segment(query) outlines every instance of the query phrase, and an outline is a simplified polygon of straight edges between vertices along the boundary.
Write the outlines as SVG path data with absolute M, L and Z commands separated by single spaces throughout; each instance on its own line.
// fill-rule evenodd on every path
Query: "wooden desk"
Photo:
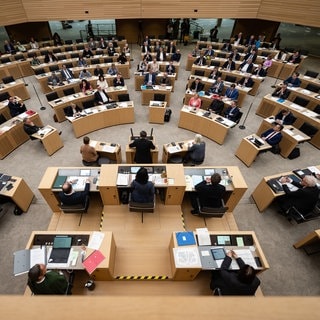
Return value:
M 114 143 L 110 143 L 102 141 L 100 141 L 90 140 L 90 146 L 94 147 L 96 151 L 100 156 L 101 157 L 107 158 L 117 163 L 121 163 L 122 161 L 121 149 L 121 145 Z
M 81 262 L 81 256 L 80 252 L 82 243 L 86 245 L 86 258 L 95 250 L 88 247 L 88 244 L 93 235 L 93 231 L 58 231 L 54 230 L 52 231 L 33 231 L 31 235 L 27 244 L 26 249 L 29 249 L 40 246 L 45 245 L 48 243 L 53 243 L 54 236 L 61 235 L 72 236 L 72 249 L 79 252 L 79 257 L 78 255 L 76 266 L 69 266 L 68 269 L 83 270 L 84 268 Z M 114 271 L 116 252 L 116 246 L 113 234 L 112 232 L 103 232 L 103 239 L 101 245 L 99 249 L 105 258 L 99 265 L 97 269 L 91 274 L 93 280 L 101 281 L 105 281 L 114 280 Z
M 201 109 L 194 111 L 192 107 L 184 106 L 180 112 L 180 116 L 179 120 L 178 127 L 193 131 L 201 134 L 218 143 L 222 145 L 223 144 L 229 129 L 235 126 L 236 124 L 229 120 L 218 115 L 212 113 L 209 118 L 203 115 L 208 113 Z M 222 123 L 216 120 L 222 119 Z
M 10 110 L 8 106 L 8 100 L 6 100 L 1 102 L 0 103 L 0 115 L 3 115 L 6 120 L 8 120 L 12 118 L 10 112 Z M 20 100 L 19 97 L 18 100 Z
M 272 64 L 270 68 L 268 70 L 268 76 L 275 78 L 277 78 L 283 80 L 288 78 L 299 66 L 299 64 L 287 63 L 281 60 L 278 60 L 272 59 Z
M 281 130 L 282 136 L 282 138 L 279 144 L 280 148 L 280 153 L 284 158 L 288 158 L 288 157 L 295 147 L 300 143 L 302 143 L 311 139 L 311 138 L 299 130 L 295 128 L 291 125 L 286 125 L 282 131 Z M 274 116 L 267 118 L 262 121 L 259 128 L 257 132 L 257 136 L 261 136 L 262 133 L 269 129 L 273 127 L 273 124 L 275 120 Z
M 311 244 L 318 243 L 320 240 L 320 229 L 318 229 L 311 232 L 303 238 L 299 240 L 299 241 L 292 245 L 297 249 Z
M 157 94 L 164 94 L 165 96 L 165 100 L 167 103 L 168 108 L 170 105 L 170 100 L 172 87 L 170 86 L 168 86 L 164 87 L 155 85 L 154 87 L 153 85 L 153 89 L 147 89 L 145 86 L 141 86 L 141 104 L 144 105 L 149 105 L 149 104 L 151 100 L 155 100 L 154 95 Z
M 46 134 L 39 134 L 39 132 L 36 133 L 32 135 L 34 138 L 39 139 L 42 143 L 45 149 L 50 156 L 58 150 L 63 147 L 63 143 L 60 136 L 59 132 L 53 127 L 48 125 L 43 128 L 44 129 L 51 129 L 51 131 Z
M 162 162 L 163 163 L 168 163 L 169 159 L 173 156 L 178 155 L 182 157 L 183 158 L 186 154 L 188 150 L 188 145 L 194 141 L 192 140 L 184 141 L 174 142 L 175 145 L 171 144 L 173 143 L 168 143 L 163 145 Z
M 272 148 L 267 142 L 263 142 L 265 143 L 260 147 L 258 147 L 252 143 L 249 139 L 253 138 L 257 138 L 261 140 L 261 138 L 254 134 L 243 138 L 235 154 L 247 167 L 250 167 L 255 160 L 258 155 L 261 151 L 265 151 Z
M 149 104 L 149 123 L 153 123 L 164 124 L 164 117 L 167 105 L 167 102 L 155 101 L 151 100 Z
M 0 89 L 0 93 L 8 92 L 10 95 L 11 96 L 17 96 L 21 98 L 22 100 L 26 100 L 30 99 L 30 97 L 29 92 L 28 92 L 24 82 L 21 80 L 18 79 L 13 82 L 6 84 L 2 84 Z
M 214 246 L 222 246 L 226 249 L 233 250 L 248 248 L 250 242 L 250 247 L 254 247 L 256 251 L 252 252 L 254 257 L 258 257 L 260 261 L 261 266 L 258 272 L 262 272 L 270 268 L 270 267 L 264 254 L 257 238 L 254 231 L 210 231 L 211 245 Z M 170 240 L 169 247 L 173 277 L 173 280 L 179 280 L 186 281 L 195 279 L 196 277 L 203 268 L 201 264 L 199 251 L 195 250 L 195 254 L 198 253 L 198 258 L 197 256 L 198 263 L 188 267 L 187 262 L 184 266 L 180 266 L 175 258 L 174 249 L 179 248 L 188 250 L 188 248 L 194 248 L 198 249 L 197 244 L 188 246 L 179 247 L 176 236 L 179 232 L 173 232 Z M 242 238 L 246 246 L 237 246 L 236 241 L 234 245 L 219 245 L 217 242 L 217 236 L 221 236 L 230 236 L 230 240 L 231 239 L 238 237 Z M 193 235 L 196 235 L 195 231 Z
M 91 108 L 84 109 L 80 114 L 83 116 L 77 117 L 66 117 L 71 122 L 75 136 L 77 138 L 91 132 L 104 128 L 116 125 L 131 123 L 135 123 L 134 106 L 133 101 L 128 101 L 126 102 L 118 102 L 116 108 L 108 109 L 107 108 L 108 105 L 101 105 Z
M 317 118 L 318 114 L 308 109 L 292 103 L 291 101 L 286 100 L 283 102 L 279 102 L 277 97 L 272 97 L 270 93 L 262 99 L 256 111 L 256 114 L 265 118 L 276 114 L 280 112 L 284 108 L 288 108 L 293 114 L 297 119 L 294 123 L 294 127 L 299 128 L 305 121 L 318 129 L 318 131 L 309 141 L 311 144 L 320 149 L 320 119 Z
M 22 144 L 29 140 L 29 136 L 25 132 L 23 126 L 23 122 L 22 122 L 25 117 L 29 117 L 37 126 L 43 126 L 43 124 L 38 113 L 36 113 L 30 116 L 26 113 L 23 113 L 16 117 L 11 119 L 4 123 L 0 125 L 0 159 L 4 158 L 10 153 Z
M 159 61 L 158 64 L 159 64 L 159 68 L 161 72 L 166 72 L 166 67 L 171 63 L 167 61 L 163 62 Z M 174 61 L 173 64 L 175 68 L 176 80 L 178 79 L 179 70 L 180 64 L 180 62 L 178 62 Z
M 29 187 L 23 179 L 19 177 L 12 176 L 10 180 L 5 182 L 7 183 L 4 186 L 0 191 L 0 196 L 8 198 L 12 200 L 23 212 L 27 212 L 29 207 L 30 206 L 33 199 L 34 195 L 30 188 Z M 10 185 L 14 186 L 10 189 Z M 2 181 L 1 179 L 0 177 L 0 181 Z
M 296 97 L 301 97 L 309 101 L 307 105 L 306 104 L 306 108 L 311 110 L 315 109 L 316 106 L 320 104 L 320 97 L 318 93 L 313 92 L 301 87 L 288 87 L 289 91 L 290 89 L 290 94 L 287 100 L 294 101 Z
M 301 81 L 301 88 L 306 88 L 308 84 L 311 84 L 320 88 L 320 79 L 318 78 L 313 78 L 308 76 L 302 75 L 301 74 L 299 78 Z
M 141 91 L 141 87 L 144 83 L 145 75 L 146 73 L 139 72 L 135 72 L 134 77 L 135 75 L 135 90 L 137 91 Z M 172 92 L 174 91 L 174 87 L 176 75 L 175 73 L 171 75 L 168 75 L 168 79 L 169 78 L 171 82 Z M 163 76 L 164 72 L 161 72 L 157 74 L 156 79 L 156 84 L 159 85 L 160 85 L 160 81 Z

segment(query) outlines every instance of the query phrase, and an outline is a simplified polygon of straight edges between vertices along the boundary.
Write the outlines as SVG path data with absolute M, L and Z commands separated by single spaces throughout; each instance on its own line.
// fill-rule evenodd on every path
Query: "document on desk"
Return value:
M 234 252 L 247 264 L 251 266 L 255 269 L 259 268 L 258 267 L 252 253 L 250 249 L 235 249 Z M 230 269 L 236 270 L 240 268 L 239 267 L 236 261 L 233 258 Z
M 84 191 L 87 178 L 85 177 L 73 176 L 69 176 L 67 180 L 68 181 L 72 181 L 72 187 L 74 191 Z
M 188 191 L 192 191 L 194 188 L 193 180 L 192 179 L 190 175 L 186 175 L 185 177 L 186 185 L 186 189 L 184 190 Z
M 295 135 L 294 134 L 294 138 L 298 141 L 302 141 L 305 140 L 305 137 L 304 137 L 299 134 Z
M 39 129 L 37 133 L 41 135 L 45 135 L 52 131 L 53 129 L 49 127 L 44 127 L 46 128 Z
M 88 248 L 91 248 L 97 250 L 99 249 L 101 245 L 104 238 L 104 233 L 100 232 L 94 231 L 91 236 L 88 244 Z
M 183 247 L 173 248 L 173 253 L 176 267 L 182 267 L 180 268 L 187 267 L 197 267 L 201 268 L 201 263 L 198 249 L 197 245 L 193 247 Z
M 114 153 L 116 149 L 116 147 L 114 146 L 108 145 L 104 145 L 106 146 L 103 146 L 102 150 L 105 152 L 112 153 Z
M 201 175 L 192 175 L 192 177 L 193 185 L 195 186 L 199 183 L 203 181 L 203 176 Z
M 207 228 L 197 228 L 196 231 L 198 238 L 198 245 L 200 246 L 207 245 L 211 245 L 211 242 L 210 235 Z
M 176 153 L 181 151 L 181 147 L 177 145 L 175 146 L 171 146 L 167 147 L 168 152 L 171 153 Z
M 127 186 L 129 183 L 129 175 L 127 174 L 118 173 L 117 180 L 116 184 L 119 186 Z
M 98 142 L 94 140 L 90 140 L 90 141 L 89 145 L 94 148 L 96 147 L 97 143 Z

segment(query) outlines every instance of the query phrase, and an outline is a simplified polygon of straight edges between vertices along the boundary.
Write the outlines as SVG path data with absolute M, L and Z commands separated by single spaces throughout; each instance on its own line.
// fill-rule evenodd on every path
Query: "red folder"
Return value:
M 89 274 L 92 274 L 99 265 L 105 258 L 102 253 L 98 250 L 96 250 L 90 254 L 83 262 L 83 265 Z

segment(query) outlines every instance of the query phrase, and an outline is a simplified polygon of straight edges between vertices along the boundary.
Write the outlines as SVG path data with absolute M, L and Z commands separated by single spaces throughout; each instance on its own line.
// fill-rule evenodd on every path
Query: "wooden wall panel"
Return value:
M 0 21 L 0 25 L 8 25 L 25 22 L 26 20 L 26 14 L 24 10 L 24 6 L 22 2 L 22 0 L 8 0 L 10 1 L 1 0 Z

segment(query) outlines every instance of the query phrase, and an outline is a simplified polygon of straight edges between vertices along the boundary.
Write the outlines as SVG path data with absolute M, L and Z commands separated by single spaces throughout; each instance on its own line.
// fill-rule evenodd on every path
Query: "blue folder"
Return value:
M 196 242 L 193 232 L 178 232 L 176 233 L 176 237 L 178 245 L 178 246 L 191 245 L 197 244 L 196 243 Z

